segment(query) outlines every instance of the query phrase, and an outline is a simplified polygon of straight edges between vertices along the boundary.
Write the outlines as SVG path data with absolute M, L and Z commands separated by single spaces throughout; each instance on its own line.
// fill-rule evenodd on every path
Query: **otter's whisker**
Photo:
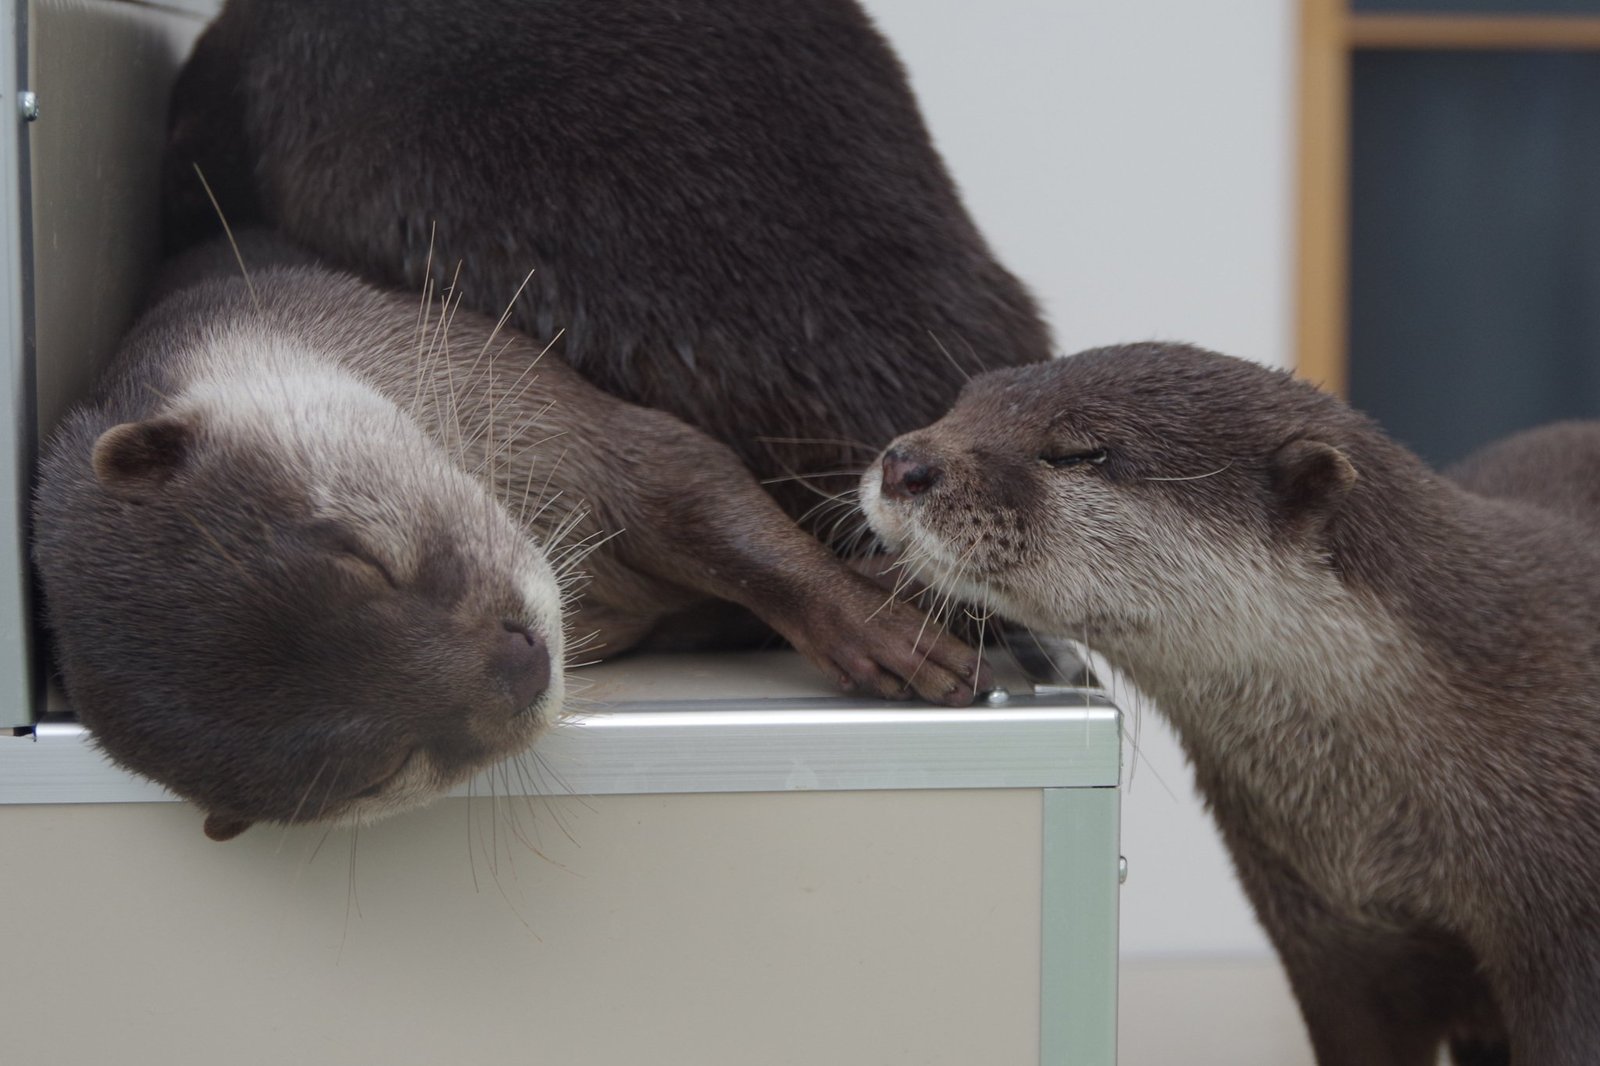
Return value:
M 933 332 L 932 330 L 928 330 L 928 335 L 938 349 L 963 378 L 966 382 L 971 380 L 971 374 L 957 362 L 953 356 Z
M 986 605 L 982 605 L 982 615 L 973 612 L 970 608 L 965 609 L 967 616 L 978 625 L 978 644 L 977 651 L 979 659 L 982 660 L 990 621 L 993 615 L 993 609 Z M 979 671 L 974 671 L 972 693 L 973 699 L 977 697 L 979 691 L 978 686 Z
M 473 476 L 494 482 L 494 462 L 511 448 L 519 445 L 521 435 L 536 424 L 544 412 L 537 412 L 527 416 L 512 429 L 506 433 L 504 440 L 471 472 Z M 561 434 L 557 432 L 523 447 L 527 449 L 534 448 Z M 472 443 L 480 439 L 487 437 L 492 445 L 493 433 L 480 433 L 474 437 Z M 491 420 L 495 417 L 491 413 Z
M 457 458 L 464 465 L 467 457 L 459 446 L 463 436 L 461 429 L 459 398 L 459 389 L 455 380 L 453 362 L 450 356 L 450 328 L 463 296 L 457 286 L 463 264 L 459 259 L 447 291 L 446 306 L 436 329 L 437 347 L 445 372 L 446 396 L 448 403 L 444 408 L 449 421 L 450 438 L 458 443 Z
M 857 497 L 858 490 L 853 487 L 848 492 L 840 495 L 848 497 L 843 508 L 828 529 L 827 543 L 835 543 L 840 536 L 840 527 L 849 522 L 854 522 L 855 526 L 837 547 L 838 554 L 847 558 L 854 557 L 863 539 L 870 534 L 870 530 L 864 522 Z
M 567 454 L 568 449 L 563 449 L 551 463 L 541 490 L 540 498 L 546 500 L 530 517 L 527 512 L 532 477 L 537 468 L 536 464 L 529 463 L 529 475 L 525 482 L 524 494 L 519 508 L 518 523 L 525 528 L 532 526 L 561 493 L 548 495 L 554 476 Z
M 839 438 L 819 438 L 764 436 L 757 436 L 751 439 L 758 443 L 775 444 L 832 446 L 843 447 L 866 452 L 875 456 L 882 448 L 857 441 Z
M 198 531 L 215 550 L 237 570 L 247 583 L 253 583 L 252 577 L 239 560 L 225 549 L 220 541 L 204 523 L 186 509 L 180 510 L 186 520 Z
M 826 515 L 831 513 L 835 510 L 844 510 L 846 518 L 855 509 L 854 500 L 854 489 L 850 489 L 828 495 L 813 505 L 796 519 L 796 524 L 803 525 L 810 519 L 820 513 Z
M 499 819 L 500 799 L 498 785 L 494 767 L 490 767 L 486 775 L 490 789 L 490 841 L 489 864 L 491 879 L 495 880 L 498 888 L 499 866 Z
M 521 455 L 533 451 L 550 442 L 566 435 L 570 431 L 563 429 L 546 435 L 530 442 L 523 444 L 514 438 L 507 439 L 501 450 L 504 451 L 513 446 L 521 445 Z M 475 477 L 480 472 L 474 471 Z
M 558 330 L 551 339 L 528 363 L 508 385 L 496 385 L 492 382 L 485 386 L 492 398 L 497 388 L 504 403 L 508 404 L 519 404 L 525 395 L 537 383 L 538 377 L 533 373 L 541 361 L 563 334 L 565 330 Z M 540 418 L 555 406 L 556 400 L 550 400 L 540 408 Z M 514 338 L 507 340 L 496 355 L 502 355 L 516 342 Z M 466 376 L 470 382 L 481 375 L 476 372 L 477 362 Z M 496 359 L 492 357 L 482 374 L 489 374 Z M 483 431 L 473 437 L 474 442 Z
M 547 798 L 547 808 L 558 829 L 568 841 L 575 847 L 582 848 L 571 832 L 554 806 L 549 803 Z M 530 754 L 541 773 L 554 777 L 553 771 L 541 756 L 537 749 L 531 749 Z
M 943 602 L 944 608 L 954 602 L 955 590 L 963 575 L 967 561 L 980 545 L 980 537 L 957 559 L 955 576 L 948 584 L 949 591 L 945 595 Z M 921 647 L 923 638 L 931 621 L 942 608 L 940 603 L 936 601 L 935 611 L 925 615 L 917 637 L 913 644 L 913 648 Z M 910 682 L 932 654 L 936 641 L 930 641 L 929 645 L 912 677 L 906 680 Z
M 418 312 L 415 344 L 418 357 L 416 379 L 410 411 L 414 418 L 417 414 L 421 394 L 421 388 L 424 377 L 422 363 L 422 350 L 429 313 L 431 309 L 434 284 L 432 276 L 432 265 L 435 243 L 437 222 L 433 219 L 430 223 L 429 238 L 422 276 L 422 292 Z
M 486 351 L 509 321 L 516 305 L 535 273 L 537 268 L 531 268 L 526 274 L 508 302 L 504 310 L 487 337 L 477 358 L 481 359 Z
M 452 283 L 441 299 L 442 307 L 426 355 L 428 362 L 427 374 L 431 382 L 434 408 L 433 419 L 444 442 L 461 458 L 459 447 L 461 433 L 454 381 L 448 354 L 448 329 L 461 298 Z M 443 381 L 435 368 L 435 362 L 442 362 L 445 370 Z M 443 401 L 440 397 L 441 382 L 447 389 Z
M 474 837 L 473 826 L 473 797 L 475 781 L 469 777 L 467 784 L 467 795 L 465 799 L 467 822 L 467 840 L 469 859 L 469 866 L 475 894 L 481 893 L 481 889 L 476 872 L 473 844 Z
M 255 308 L 258 313 L 262 310 L 260 298 L 247 269 L 239 246 L 217 198 L 198 163 L 192 163 L 193 168 L 222 227 L 238 264 L 244 282 L 250 294 Z
M 512 830 L 516 840 L 527 850 L 539 856 L 539 851 L 522 820 L 524 813 L 534 834 L 538 833 L 538 820 L 533 801 L 534 786 L 528 774 L 524 763 L 520 755 L 514 755 L 505 761 L 508 782 L 511 772 L 516 774 L 517 802 L 513 806 Z
M 281 851 L 284 842 L 287 838 L 290 830 L 296 821 L 315 787 L 318 780 L 326 769 L 333 756 L 324 757 L 293 810 L 289 818 L 285 821 L 283 834 L 280 838 L 277 851 Z
M 971 357 L 974 366 L 977 367 L 980 373 L 986 372 L 991 368 L 979 354 L 965 335 L 958 334 L 958 338 L 966 349 Z
M 342 953 L 346 943 L 349 931 L 351 910 L 353 905 L 358 920 L 361 916 L 356 888 L 356 861 L 359 826 L 352 826 L 351 830 L 349 858 L 347 874 L 347 894 L 344 921 L 339 947 L 336 953 L 336 964 L 342 960 Z
M 598 530 L 587 535 L 580 540 L 564 546 L 551 560 L 551 566 L 557 577 L 558 583 L 574 572 L 577 567 L 600 547 L 620 534 L 620 530 L 603 533 Z
M 900 601 L 900 593 L 912 579 L 910 575 L 910 569 L 905 569 L 907 560 L 903 557 L 890 564 L 883 573 L 891 571 L 897 568 L 902 568 L 903 572 L 897 577 L 895 586 L 891 588 L 883 601 L 867 618 L 869 622 L 875 618 L 883 611 Z
M 797 482 L 825 496 L 832 495 L 807 483 L 814 479 L 833 477 L 844 477 L 859 478 L 863 471 L 859 469 L 848 468 L 836 470 L 798 474 L 781 475 L 760 479 L 759 484 L 768 485 Z
M 1207 473 L 1188 476 L 1173 476 L 1169 477 L 1155 476 L 1142 477 L 1138 480 L 1157 482 L 1182 482 L 1199 480 L 1216 476 L 1231 468 L 1234 463 L 1230 460 L 1221 467 Z

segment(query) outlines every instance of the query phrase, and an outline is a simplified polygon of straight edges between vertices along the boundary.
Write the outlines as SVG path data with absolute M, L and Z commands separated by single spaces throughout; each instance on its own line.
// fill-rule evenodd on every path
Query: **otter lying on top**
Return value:
M 1176 729 L 1256 911 L 1284 961 L 1322 1066 L 1433 1062 L 1441 1039 L 1471 1062 L 1591 1063 L 1600 1038 L 1600 423 L 1555 425 L 1494 445 L 1442 477 L 1339 401 L 1277 371 L 1187 347 L 1148 344 L 1092 351 L 1056 362 L 976 376 L 944 419 L 896 439 L 862 481 L 868 520 L 920 579 L 989 605 L 1014 621 L 1084 641 L 1149 694 Z

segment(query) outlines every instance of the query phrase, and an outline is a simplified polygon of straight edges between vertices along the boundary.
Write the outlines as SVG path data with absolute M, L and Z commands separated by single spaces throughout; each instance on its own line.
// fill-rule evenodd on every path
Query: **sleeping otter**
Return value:
M 125 342 L 96 401 L 72 412 L 46 450 L 36 506 L 35 554 L 68 697 L 104 750 L 208 810 L 207 833 L 225 839 L 256 821 L 364 820 L 427 800 L 490 762 L 522 750 L 561 709 L 566 628 L 587 641 L 627 643 L 643 620 L 691 601 L 690 580 L 757 613 L 845 687 L 963 703 L 979 680 L 977 655 L 949 635 L 922 635 L 922 617 L 837 565 L 821 545 L 794 526 L 728 450 L 665 413 L 635 408 L 592 387 L 522 334 L 465 310 L 435 309 L 326 267 L 273 234 L 243 238 L 244 276 L 227 246 L 205 248 L 174 265 L 163 295 Z M 562 612 L 562 589 L 581 560 L 588 578 L 582 602 Z

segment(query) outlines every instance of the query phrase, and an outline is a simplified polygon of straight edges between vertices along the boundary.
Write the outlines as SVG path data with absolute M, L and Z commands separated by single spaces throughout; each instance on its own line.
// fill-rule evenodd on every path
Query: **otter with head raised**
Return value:
M 1115 348 L 974 378 L 945 418 L 896 440 L 862 481 L 868 520 L 917 575 L 1034 627 L 1082 640 L 1129 676 L 1173 723 L 1253 904 L 1284 962 L 1321 1064 L 1432 1063 L 1442 1040 L 1465 1062 L 1587 1063 L 1600 1043 L 1600 788 L 1600 424 L 1551 427 L 1493 446 L 1448 477 L 1436 474 L 1356 411 L 1284 373 L 1195 349 L 1152 344 Z

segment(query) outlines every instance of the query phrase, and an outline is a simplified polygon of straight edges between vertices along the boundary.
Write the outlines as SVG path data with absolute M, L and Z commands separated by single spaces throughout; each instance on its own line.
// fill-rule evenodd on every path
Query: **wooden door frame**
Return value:
M 1299 82 L 1296 195 L 1295 366 L 1301 376 L 1341 396 L 1348 392 L 1349 174 L 1351 55 L 1355 49 L 1539 51 L 1600 51 L 1600 16 L 1499 16 L 1372 14 L 1351 13 L 1347 0 L 1299 0 Z

